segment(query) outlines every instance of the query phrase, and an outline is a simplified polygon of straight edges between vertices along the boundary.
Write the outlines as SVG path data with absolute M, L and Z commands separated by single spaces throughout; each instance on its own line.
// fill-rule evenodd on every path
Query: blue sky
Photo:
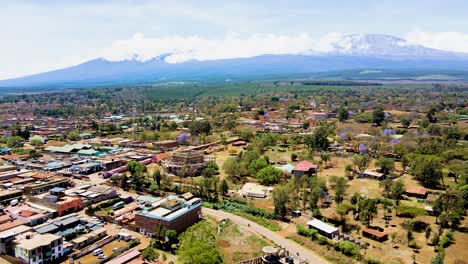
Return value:
M 302 49 L 313 40 L 318 40 L 330 34 L 371 33 L 389 34 L 410 39 L 414 43 L 441 49 L 468 52 L 468 1 L 457 0 L 439 1 L 432 0 L 380 1 L 363 0 L 347 1 L 292 1 L 201 1 L 95 1 L 91 0 L 73 1 L 48 0 L 26 1 L 0 1 L 0 79 L 9 78 L 73 65 L 100 56 L 115 58 L 120 58 L 124 49 L 126 54 L 132 49 L 136 49 L 143 53 L 151 49 L 161 50 L 169 48 L 173 42 L 176 47 L 187 38 L 193 38 L 188 42 L 194 45 L 232 45 L 233 47 L 247 45 L 267 46 L 267 42 L 275 42 L 276 38 L 285 38 L 284 45 L 295 45 L 294 43 L 304 41 L 295 49 Z M 262 51 L 258 48 L 239 54 L 257 53 Z M 223 41 L 227 38 L 232 38 L 229 42 Z M 152 56 L 150 51 L 146 56 Z

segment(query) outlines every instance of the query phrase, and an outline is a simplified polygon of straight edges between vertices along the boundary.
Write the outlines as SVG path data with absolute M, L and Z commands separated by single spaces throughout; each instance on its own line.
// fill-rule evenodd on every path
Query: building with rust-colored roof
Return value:
M 292 171 L 293 174 L 296 178 L 298 181 L 303 175 L 307 175 L 310 176 L 317 173 L 318 169 L 318 166 L 310 161 L 306 160 L 302 161 L 301 161 L 295 165 Z

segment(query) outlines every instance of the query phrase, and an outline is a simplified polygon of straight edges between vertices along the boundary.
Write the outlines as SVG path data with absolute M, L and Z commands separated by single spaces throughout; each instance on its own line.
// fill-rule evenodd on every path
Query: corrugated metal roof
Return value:
M 306 224 L 310 227 L 320 230 L 328 234 L 331 234 L 338 231 L 338 228 L 335 227 L 328 224 L 317 219 L 313 219 L 313 220 L 307 222 Z

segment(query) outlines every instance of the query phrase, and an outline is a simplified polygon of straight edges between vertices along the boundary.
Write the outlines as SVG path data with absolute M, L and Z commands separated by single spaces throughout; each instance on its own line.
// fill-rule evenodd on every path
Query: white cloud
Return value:
M 242 58 L 256 56 L 264 54 L 297 54 L 315 52 L 328 52 L 333 50 L 333 44 L 343 35 L 340 33 L 331 33 L 319 38 L 313 38 L 309 34 L 305 33 L 294 35 L 258 34 L 251 35 L 246 37 L 235 33 L 231 33 L 227 34 L 222 38 L 215 39 L 196 36 L 172 36 L 156 38 L 150 38 L 146 37 L 141 33 L 137 33 L 131 39 L 125 40 L 120 40 L 113 43 L 110 48 L 106 49 L 102 52 L 102 57 L 112 61 L 135 59 L 141 61 L 146 61 L 163 54 L 171 53 L 165 60 L 171 63 L 181 62 L 193 59 L 198 60 L 210 60 L 221 59 Z
M 405 40 L 406 38 L 409 44 L 415 44 L 420 45 L 431 48 L 449 51 L 464 52 L 468 53 L 468 34 L 460 32 L 449 31 L 447 32 L 426 32 L 418 30 L 413 30 L 405 35 Z

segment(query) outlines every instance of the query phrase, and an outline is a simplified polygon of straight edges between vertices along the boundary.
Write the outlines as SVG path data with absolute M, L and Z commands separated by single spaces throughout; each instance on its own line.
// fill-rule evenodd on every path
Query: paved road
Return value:
M 211 216 L 223 218 L 227 218 L 239 225 L 241 225 L 261 235 L 266 237 L 273 242 L 289 251 L 291 255 L 294 255 L 296 259 L 307 260 L 311 264 L 315 264 L 328 263 L 328 262 L 308 249 L 292 241 L 285 238 L 270 230 L 251 221 L 236 215 L 229 213 L 223 211 L 206 208 L 202 208 L 202 213 Z M 300 253 L 298 258 L 297 253 Z

